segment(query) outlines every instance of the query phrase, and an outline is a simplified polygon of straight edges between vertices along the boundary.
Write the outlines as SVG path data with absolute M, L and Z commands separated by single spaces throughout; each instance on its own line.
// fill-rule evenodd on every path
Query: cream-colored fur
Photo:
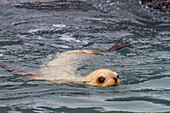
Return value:
M 89 52 L 85 53 L 79 50 L 75 50 L 77 51 L 72 51 L 64 52 L 58 55 L 57 58 L 49 62 L 45 63 L 41 66 L 41 74 L 43 75 L 43 79 L 54 82 L 62 84 L 71 83 L 80 84 L 85 83 L 91 85 L 100 86 L 104 87 L 105 86 L 112 86 L 117 85 L 119 84 L 119 80 L 117 77 L 118 74 L 117 73 L 107 69 L 99 69 L 95 71 L 86 76 L 85 77 L 75 73 L 76 70 L 81 61 L 91 57 L 95 54 L 91 53 L 87 50 L 85 50 Z M 105 82 L 103 83 L 102 84 L 98 82 L 99 77 L 105 77 Z M 115 78 L 114 77 L 118 79 L 116 83 L 115 82 L 113 78 Z M 37 79 L 39 79 L 38 77 Z

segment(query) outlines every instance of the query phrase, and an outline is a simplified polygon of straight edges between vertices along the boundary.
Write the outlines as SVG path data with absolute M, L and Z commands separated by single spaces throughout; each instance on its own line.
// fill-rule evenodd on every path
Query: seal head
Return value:
M 103 87 L 110 86 L 114 86 L 119 84 L 119 75 L 115 72 L 112 71 L 108 69 L 99 69 L 97 70 L 96 70 L 90 73 L 90 74 L 83 78 L 83 82 L 85 82 L 87 84 L 97 86 Z

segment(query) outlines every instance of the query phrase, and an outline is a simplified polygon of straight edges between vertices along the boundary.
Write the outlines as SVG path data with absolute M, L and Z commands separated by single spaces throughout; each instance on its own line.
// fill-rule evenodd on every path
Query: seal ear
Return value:
M 82 81 L 84 82 L 82 83 L 89 83 L 90 81 L 90 79 L 89 81 L 87 77 L 84 77 Z

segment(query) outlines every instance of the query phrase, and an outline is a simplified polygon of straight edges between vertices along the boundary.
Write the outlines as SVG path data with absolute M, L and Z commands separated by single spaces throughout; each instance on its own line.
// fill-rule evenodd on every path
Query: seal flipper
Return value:
M 95 53 L 96 52 L 106 52 L 111 51 L 118 50 L 125 47 L 134 47 L 130 44 L 131 43 L 127 41 L 123 41 L 123 36 L 121 39 L 116 42 L 116 44 L 115 44 L 110 48 L 105 50 L 95 49 L 88 50 L 93 52 Z
M 127 41 L 123 41 L 123 36 L 121 39 L 116 42 L 116 44 L 114 44 L 111 48 L 104 50 L 97 49 L 83 50 L 74 50 L 63 52 L 66 53 L 70 53 L 68 54 L 73 53 L 93 53 L 91 54 L 101 52 L 106 52 L 111 51 L 118 50 L 125 47 L 132 47 L 130 48 L 134 47 L 130 44 L 131 43 Z
M 0 67 L 9 72 L 15 75 L 26 76 L 30 76 L 41 77 L 41 75 L 32 73 L 27 73 L 14 69 L 12 69 L 0 63 Z
M 111 48 L 105 50 L 101 50 L 105 52 L 110 51 L 118 50 L 125 47 L 134 47 L 129 43 L 131 42 L 121 40 L 123 39 L 123 37 L 118 41 L 116 41 L 118 42 L 111 47 Z

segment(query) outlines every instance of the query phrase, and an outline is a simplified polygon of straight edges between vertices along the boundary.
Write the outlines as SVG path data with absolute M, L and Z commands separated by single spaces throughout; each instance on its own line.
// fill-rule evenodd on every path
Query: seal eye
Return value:
M 119 75 L 117 75 L 118 80 L 119 79 Z
M 97 80 L 101 83 L 104 83 L 105 79 L 104 77 L 101 77 Z

